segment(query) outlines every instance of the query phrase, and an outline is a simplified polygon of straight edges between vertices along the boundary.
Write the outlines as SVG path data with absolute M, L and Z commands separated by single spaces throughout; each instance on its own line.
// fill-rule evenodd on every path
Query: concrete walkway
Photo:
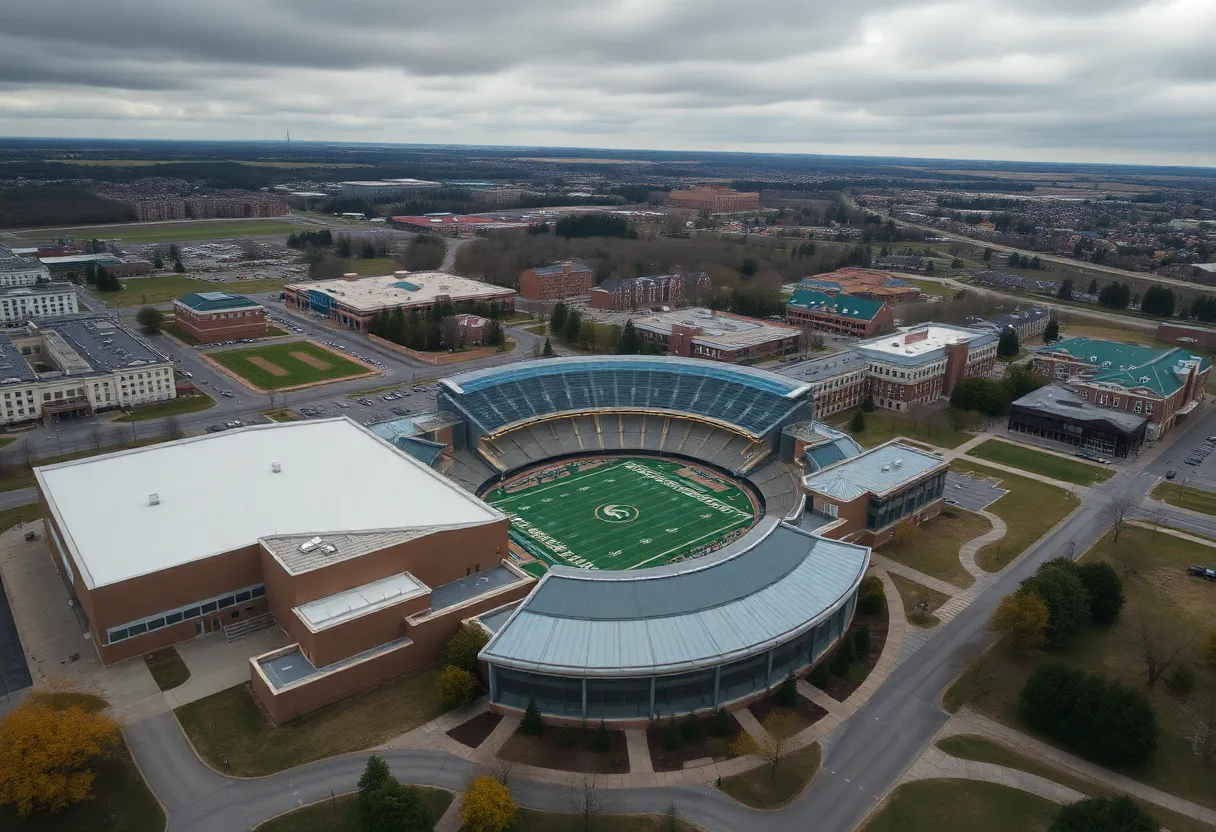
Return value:
M 880 567 L 890 573 L 896 574 L 946 595 L 952 597 L 962 592 L 963 588 L 917 570 L 874 551 L 871 555 L 871 562 L 876 566 Z
M 964 455 L 955 458 L 972 463 L 1055 486 L 1073 494 L 1082 499 L 1089 493 L 1091 487 L 1056 479 L 1022 469 L 989 460 Z
M 976 555 L 980 549 L 989 544 L 1003 539 L 1007 533 L 1007 527 L 1004 521 L 998 516 L 986 510 L 981 510 L 976 513 L 988 520 L 992 525 L 992 530 L 962 545 L 959 552 L 959 559 L 964 568 L 977 580 L 988 577 L 992 574 L 979 567 L 976 561 Z
M 931 745 L 904 775 L 903 782 L 934 779 L 960 779 L 987 782 L 1025 791 L 1059 804 L 1066 804 L 1085 799 L 1086 795 L 1048 779 L 1022 771 L 994 764 L 956 758 Z

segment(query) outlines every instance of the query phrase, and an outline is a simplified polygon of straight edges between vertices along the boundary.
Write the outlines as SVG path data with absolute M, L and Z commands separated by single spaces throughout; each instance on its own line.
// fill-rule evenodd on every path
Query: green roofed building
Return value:
M 815 289 L 799 288 L 791 296 L 786 308 L 786 322 L 803 328 L 832 334 L 867 338 L 889 330 L 894 327 L 894 318 L 890 306 L 885 302 L 844 294 L 832 295 Z
M 1095 406 L 1144 417 L 1148 422 L 1146 437 L 1150 442 L 1159 439 L 1198 407 L 1206 395 L 1206 385 L 1211 363 L 1182 347 L 1165 348 L 1086 338 L 1069 338 L 1041 348 L 1035 356 L 1032 363 L 1036 372 L 1054 381 Z
M 226 291 L 209 291 L 187 294 L 173 301 L 177 328 L 187 336 L 200 343 L 213 343 L 265 337 L 267 324 L 265 308 L 246 296 Z

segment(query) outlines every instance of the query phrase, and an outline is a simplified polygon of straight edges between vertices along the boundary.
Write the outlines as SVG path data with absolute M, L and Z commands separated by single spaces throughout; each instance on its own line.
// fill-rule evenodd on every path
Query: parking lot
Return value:
M 1008 492 L 985 480 L 975 478 L 949 470 L 946 477 L 945 500 L 949 505 L 954 505 L 969 511 L 977 511 L 985 509 L 995 501 Z

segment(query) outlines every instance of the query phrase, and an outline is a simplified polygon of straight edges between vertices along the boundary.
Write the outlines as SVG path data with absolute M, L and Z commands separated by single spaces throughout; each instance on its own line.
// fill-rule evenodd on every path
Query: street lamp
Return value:
M 55 432 L 59 447 L 60 451 L 60 455 L 61 461 L 64 456 L 61 434 L 60 429 L 56 428 Z

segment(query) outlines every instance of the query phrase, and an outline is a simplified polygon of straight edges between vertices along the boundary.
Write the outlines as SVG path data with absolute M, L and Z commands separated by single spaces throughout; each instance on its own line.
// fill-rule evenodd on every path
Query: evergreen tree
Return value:
M 543 348 L 542 353 L 542 357 L 553 357 L 555 354 L 553 350 L 552 345 L 550 339 L 546 337 Z
M 621 332 L 620 338 L 617 344 L 616 353 L 623 355 L 632 355 L 639 354 L 641 350 L 641 346 L 640 339 L 634 326 L 632 320 L 627 320 Z
M 1074 288 L 1072 279 L 1065 278 L 1061 283 L 1058 291 L 1057 292 L 1057 298 L 1064 300 L 1071 300 L 1073 295 L 1073 290 Z
M 1016 356 L 1020 349 L 1020 344 L 1016 331 L 1011 328 L 1007 328 L 1001 332 L 998 344 L 997 352 L 998 356 L 1011 358 Z
M 796 707 L 798 703 L 797 680 L 792 672 L 786 676 L 777 692 L 775 699 L 778 704 L 784 707 Z
M 866 419 L 861 411 L 854 412 L 854 414 L 850 422 L 849 430 L 853 433 L 860 433 L 866 429 Z
M 604 721 L 601 719 L 595 731 L 592 744 L 595 751 L 602 754 L 611 750 L 611 736 L 605 725 Z
M 570 310 L 567 314 L 562 333 L 564 340 L 572 344 L 578 343 L 582 330 L 582 321 L 580 313 L 576 310 Z
M 861 409 L 863 413 L 872 413 L 875 408 L 873 394 L 869 392 L 866 392 L 862 402 Z
M 163 270 L 165 267 L 163 258 L 158 248 L 155 254 L 153 263 L 154 269 L 159 270 Z
M 539 710 L 537 707 L 534 699 L 530 698 L 526 709 L 517 730 L 524 735 L 533 736 L 539 736 L 543 730 L 543 724 Z
M 1054 342 L 1059 339 L 1059 323 L 1054 317 L 1049 319 L 1043 334 L 1043 340 L 1046 345 Z
M 185 269 L 180 258 L 174 260 L 173 272 L 181 274 L 180 273 L 185 273 Z
M 174 260 L 180 259 L 180 252 L 176 244 L 170 244 L 168 251 L 169 259 Z
M 551 314 L 549 324 L 549 330 L 552 334 L 560 336 L 563 334 L 567 315 L 567 306 L 562 302 L 558 302 L 554 307 Z
M 1098 282 L 1096 279 L 1092 279 L 1086 292 L 1091 295 L 1097 295 L 1099 290 L 1098 286 Z

